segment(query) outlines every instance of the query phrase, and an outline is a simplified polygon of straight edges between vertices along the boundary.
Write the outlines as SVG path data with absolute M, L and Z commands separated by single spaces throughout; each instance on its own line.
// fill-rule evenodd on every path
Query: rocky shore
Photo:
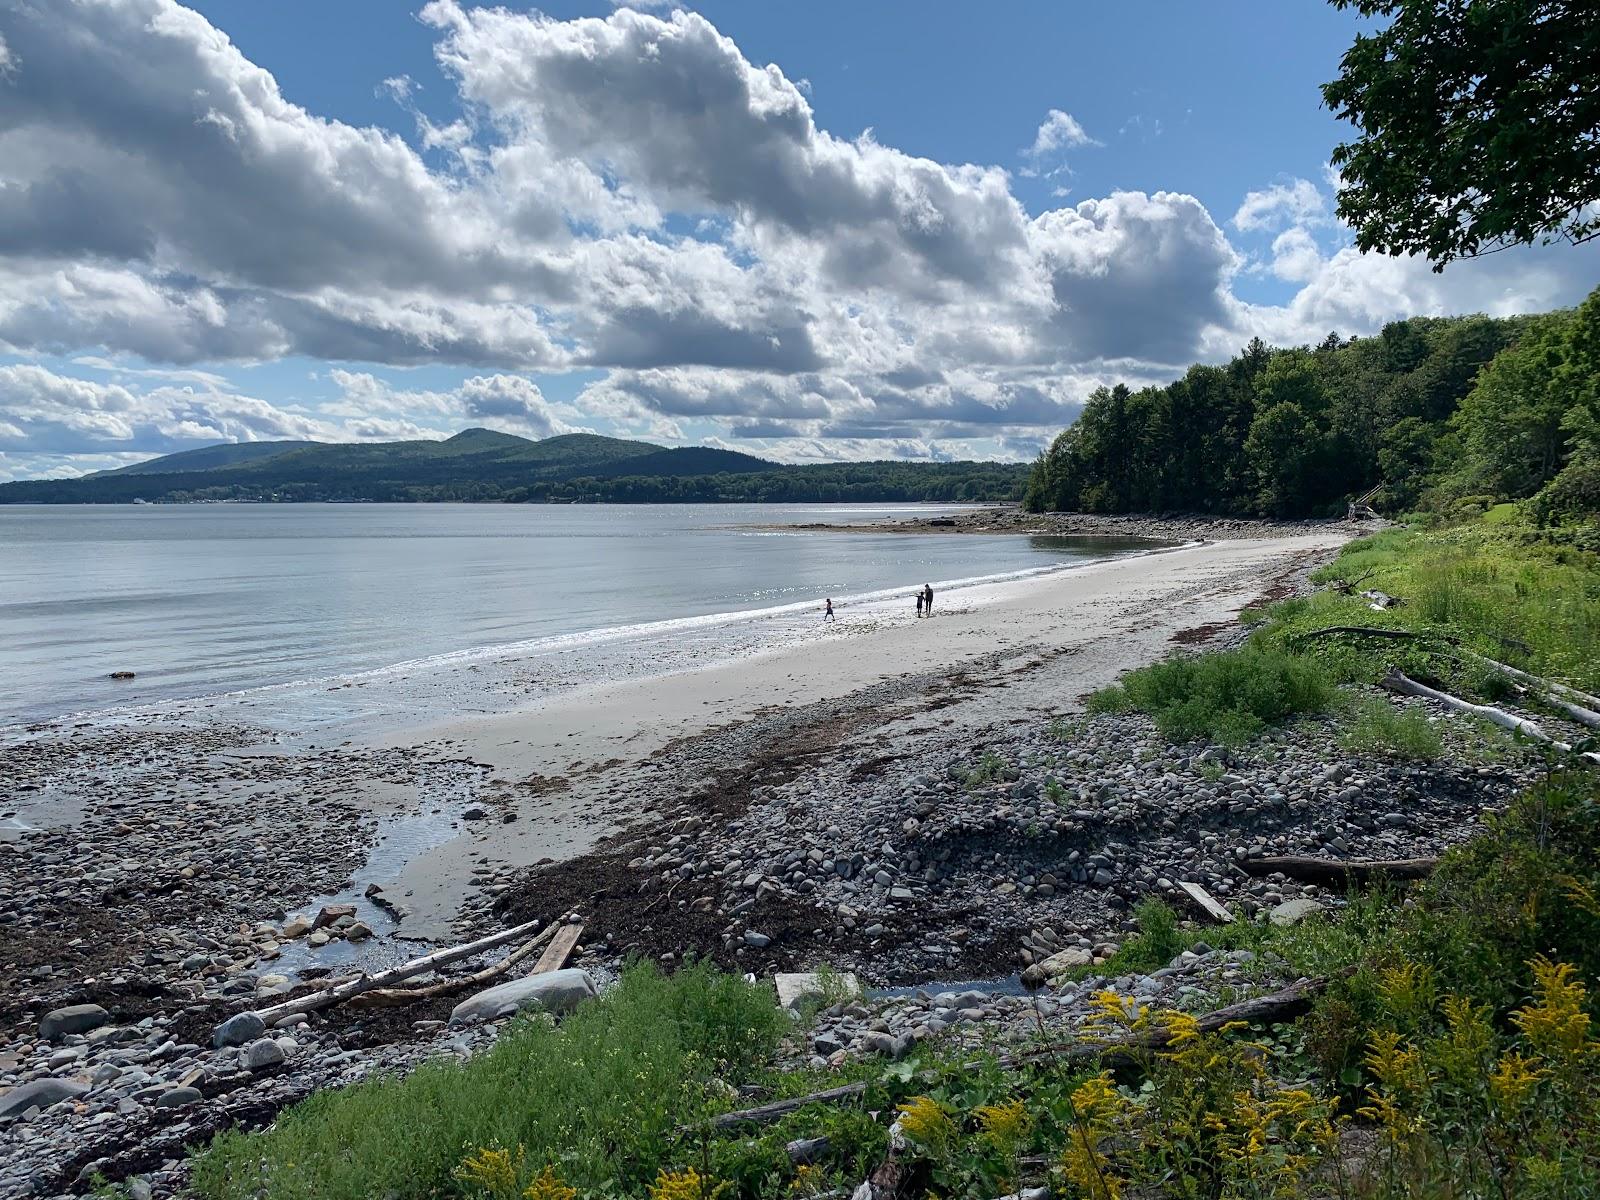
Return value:
M 1338 520 L 1286 520 L 1193 514 L 1135 514 L 1029 513 L 1014 504 L 968 510 L 934 516 L 897 517 L 851 524 L 813 523 L 782 528 L 838 532 L 942 534 L 1018 534 L 1097 537 L 1133 537 L 1173 541 L 1273 538 L 1299 536 L 1335 530 L 1357 536 L 1379 527 L 1381 523 Z
M 826 966 L 857 976 L 868 994 L 830 1003 L 791 1047 L 796 1060 L 835 1064 L 853 1055 L 903 1055 L 930 1037 L 989 1043 L 1073 1028 L 1097 985 L 1195 1010 L 1286 983 L 1280 965 L 1203 947 L 1149 973 L 1106 977 L 1100 970 L 1135 929 L 1131 906 L 1154 895 L 1198 923 L 1179 885 L 1196 882 L 1238 916 L 1292 920 L 1340 900 L 1319 886 L 1246 869 L 1256 858 L 1294 853 L 1376 859 L 1428 857 L 1461 840 L 1538 771 L 1519 748 L 1485 745 L 1475 726 L 1428 709 L 1451 749 L 1438 764 L 1413 765 L 1341 751 L 1326 719 L 1279 731 L 1238 752 L 1211 745 L 1172 746 L 1138 715 L 1081 716 L 1071 662 L 1006 652 L 968 662 L 955 675 L 908 675 L 820 704 L 786 707 L 679 742 L 622 771 L 637 821 L 584 855 L 516 871 L 483 862 L 459 934 L 581 914 L 587 931 L 571 962 L 602 983 L 630 957 L 671 965 L 693 954 L 757 976 Z M 133 1180 L 132 1194 L 171 1195 L 185 1180 L 184 1152 L 226 1127 L 258 1125 L 310 1091 L 482 1047 L 498 1026 L 448 1026 L 457 994 L 383 1010 L 338 1006 L 218 1037 L 230 1018 L 429 948 L 405 943 L 404 896 L 365 895 L 376 817 L 356 793 L 374 782 L 444 798 L 434 820 L 490 828 L 508 814 L 485 767 L 442 746 L 389 751 L 343 745 L 292 756 L 248 750 L 249 730 L 140 730 L 10 746 L 16 769 L 0 815 L 16 824 L 0 855 L 0 1197 L 81 1194 L 99 1177 Z M 82 807 L 68 831 L 21 828 L 44 796 Z M 1306 559 L 1259 583 L 1264 595 L 1282 595 L 1303 584 Z M 1175 631 L 1174 642 L 1220 641 L 1237 636 L 1237 628 Z M 499 956 L 494 952 L 448 969 L 466 973 Z M 1044 988 L 1023 995 L 1021 973 Z

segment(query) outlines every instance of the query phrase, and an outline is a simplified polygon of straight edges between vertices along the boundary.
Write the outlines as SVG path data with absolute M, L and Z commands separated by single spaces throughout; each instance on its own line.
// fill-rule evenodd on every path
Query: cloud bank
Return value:
M 1357 254 L 1333 220 L 1327 185 L 1285 178 L 1247 194 L 1225 228 L 1191 194 L 1124 191 L 1030 214 L 1004 166 L 943 163 L 819 127 L 802 84 L 753 61 L 701 15 L 660 5 L 571 21 L 434 0 L 421 9 L 456 108 L 443 126 L 414 109 L 408 80 L 387 81 L 403 131 L 349 125 L 298 106 L 203 17 L 169 0 L 80 0 L 53 6 L 0 0 L 0 355 L 0 454 L 148 454 L 214 439 L 429 436 L 472 422 L 537 436 L 595 425 L 659 437 L 705 436 L 788 459 L 948 453 L 972 446 L 1023 455 L 1074 417 L 1087 390 L 1109 379 L 1160 379 L 1196 359 L 1224 356 L 1253 335 L 1290 343 L 1371 330 L 1414 313 L 1527 310 L 1576 301 L 1594 276 L 1597 255 L 1558 248 L 1464 263 L 1437 277 L 1423 263 Z M 309 359 L 341 364 L 323 376 L 335 390 L 299 412 L 239 394 L 239 388 L 78 379 L 28 360 L 88 354 L 171 368 Z M 1052 108 L 1018 159 L 1023 173 L 1099 144 L 1068 111 Z M 373 373 L 428 364 L 475 372 L 452 391 L 398 387 Z M 549 403 L 536 380 L 580 370 L 594 376 L 569 407 Z M 1248 304 L 1234 287 L 1248 273 L 1293 287 L 1282 305 Z

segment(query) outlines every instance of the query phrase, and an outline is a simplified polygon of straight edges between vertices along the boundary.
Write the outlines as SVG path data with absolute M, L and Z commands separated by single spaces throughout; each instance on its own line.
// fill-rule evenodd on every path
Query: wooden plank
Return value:
M 584 931 L 585 926 L 581 924 L 569 924 L 560 927 L 529 974 L 537 974 L 561 969 L 566 963 Z
M 1201 885 L 1187 881 L 1179 881 L 1178 886 L 1206 913 L 1221 924 L 1231 924 L 1235 918 L 1229 909 L 1216 899 Z

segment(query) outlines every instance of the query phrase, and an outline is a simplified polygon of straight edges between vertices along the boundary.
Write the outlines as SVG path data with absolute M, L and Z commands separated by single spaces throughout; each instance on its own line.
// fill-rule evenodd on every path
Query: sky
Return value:
M 0 479 L 70 476 L 223 440 L 436 438 L 479 425 L 537 438 L 575 431 L 727 447 L 780 460 L 1032 458 L 1100 384 L 1165 382 L 1196 361 L 1223 361 L 1255 335 L 1282 346 L 1369 333 L 1403 316 L 1540 311 L 1577 303 L 1600 278 L 1600 243 L 1523 248 L 1433 271 L 1424 261 L 1358 253 L 1335 215 L 1330 150 L 1353 133 L 1321 106 L 1318 85 L 1334 77 L 1359 18 L 1312 0 L 1128 0 L 1120 5 L 722 2 L 475 7 L 464 0 L 194 0 L 0 0 Z

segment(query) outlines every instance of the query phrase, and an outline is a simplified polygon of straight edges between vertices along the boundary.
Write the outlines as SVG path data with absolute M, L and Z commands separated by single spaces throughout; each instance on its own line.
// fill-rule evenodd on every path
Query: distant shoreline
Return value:
M 1370 526 L 1341 519 L 1279 521 L 1271 519 L 1197 514 L 1161 514 L 1028 513 L 1015 504 L 985 504 L 978 508 L 945 516 L 894 518 L 872 522 L 842 523 L 816 522 L 781 526 L 751 525 L 743 528 L 811 532 L 887 533 L 934 535 L 960 534 L 1119 537 L 1180 541 L 1249 540 L 1302 537 L 1330 533 L 1358 536 Z

